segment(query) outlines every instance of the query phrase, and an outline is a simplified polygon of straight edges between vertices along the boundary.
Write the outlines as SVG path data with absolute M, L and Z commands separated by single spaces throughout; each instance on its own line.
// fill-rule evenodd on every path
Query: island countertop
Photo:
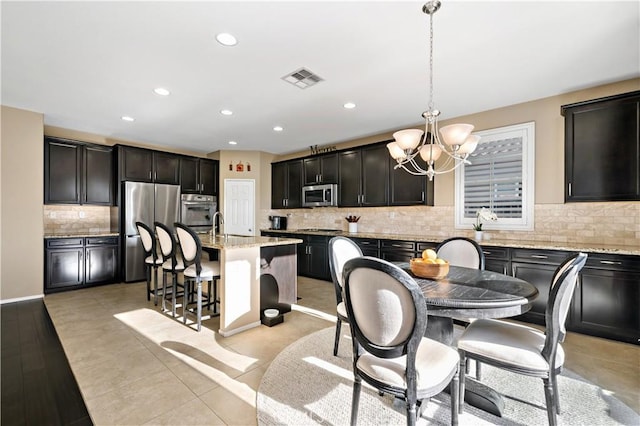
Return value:
M 296 238 L 249 236 L 227 235 L 228 236 L 218 235 L 211 237 L 209 233 L 198 234 L 198 235 L 204 248 L 223 249 L 233 249 L 289 245 L 303 243 L 303 240 Z

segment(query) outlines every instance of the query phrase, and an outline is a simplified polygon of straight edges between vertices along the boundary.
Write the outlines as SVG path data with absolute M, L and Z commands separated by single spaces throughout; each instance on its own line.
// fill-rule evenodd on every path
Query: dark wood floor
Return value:
M 0 305 L 1 329 L 1 407 L 0 424 L 5 425 L 93 425 L 54 327 L 42 299 Z

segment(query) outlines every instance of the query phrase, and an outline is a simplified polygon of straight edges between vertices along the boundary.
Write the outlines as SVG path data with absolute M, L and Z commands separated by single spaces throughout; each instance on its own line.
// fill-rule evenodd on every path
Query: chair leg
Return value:
M 464 401 L 460 402 L 460 384 L 459 382 L 460 370 L 459 368 L 452 380 L 450 384 L 451 413 L 451 425 L 458 425 L 458 413 L 462 413 L 462 409 Z
M 147 301 L 150 301 L 150 297 L 151 289 L 150 285 L 151 271 L 150 266 L 147 265 L 145 268 L 145 273 L 147 288 Z
M 184 282 L 183 295 L 183 304 L 182 308 L 183 312 L 183 324 L 186 324 L 187 315 L 188 311 L 189 298 L 191 293 L 191 284 L 193 283 L 185 278 Z
M 559 392 L 557 382 L 557 375 L 555 372 L 551 374 L 552 385 L 552 389 L 554 397 L 554 400 L 556 408 L 556 414 L 558 415 L 562 414 L 561 413 L 559 398 Z
M 214 309 L 214 314 L 216 314 L 219 312 L 218 309 L 219 300 L 218 299 L 218 288 L 219 276 L 218 279 L 215 279 L 213 285 L 213 289 Z
M 342 321 L 338 316 L 336 323 L 335 339 L 334 344 L 333 355 L 337 357 L 339 343 L 341 328 Z
M 174 318 L 176 317 L 177 313 L 176 314 L 177 294 L 177 275 L 174 271 L 172 274 L 172 302 L 173 300 L 172 307 L 172 314 Z
M 158 267 L 154 266 L 153 270 L 154 290 L 154 305 L 157 306 L 158 304 Z
M 164 313 L 166 310 L 166 290 L 167 286 L 166 271 L 165 272 L 163 268 L 162 277 L 163 275 L 163 284 L 162 303 L 162 309 Z
M 477 360 L 475 361 L 476 365 L 476 379 L 479 381 L 481 381 L 481 365 L 482 365 L 480 361 Z
M 544 383 L 545 398 L 546 402 L 546 406 L 548 417 L 548 421 L 550 426 L 556 426 L 557 422 L 556 414 L 555 399 L 553 392 L 552 381 L 548 378 L 543 379 Z
M 214 282 L 213 278 L 212 280 L 208 281 L 207 288 L 207 308 L 210 312 L 211 310 L 211 297 L 212 285 Z
M 202 285 L 201 280 L 202 279 L 198 278 L 197 283 L 197 331 L 200 332 L 201 330 L 201 325 L 202 305 Z
M 417 406 L 416 401 L 409 401 L 409 399 L 407 399 L 406 404 L 406 413 L 407 425 L 410 426 L 415 426 L 417 421 Z
M 465 385 L 466 375 L 466 365 L 468 365 L 467 359 L 464 351 L 459 351 L 460 358 L 459 377 L 459 412 L 462 413 L 464 408 Z
M 351 424 L 351 426 L 355 426 L 357 422 L 357 418 L 359 401 L 361 389 L 361 378 L 355 374 L 354 380 L 352 400 Z

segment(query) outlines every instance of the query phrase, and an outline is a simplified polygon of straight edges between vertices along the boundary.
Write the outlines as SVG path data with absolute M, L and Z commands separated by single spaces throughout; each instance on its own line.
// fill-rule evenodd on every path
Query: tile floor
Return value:
M 285 322 L 272 328 L 261 326 L 227 338 L 217 335 L 218 318 L 203 321 L 203 328 L 200 333 L 162 313 L 153 303 L 146 301 L 144 283 L 111 285 L 45 296 L 45 302 L 77 380 L 92 419 L 96 425 L 128 424 L 165 424 L 256 425 L 255 397 L 261 378 L 271 362 L 281 350 L 302 336 L 334 325 L 335 297 L 332 285 L 327 282 L 299 277 L 298 286 L 299 304 L 285 316 Z M 611 392 L 635 410 L 640 413 L 640 347 L 571 333 L 564 344 L 567 355 L 567 367 Z

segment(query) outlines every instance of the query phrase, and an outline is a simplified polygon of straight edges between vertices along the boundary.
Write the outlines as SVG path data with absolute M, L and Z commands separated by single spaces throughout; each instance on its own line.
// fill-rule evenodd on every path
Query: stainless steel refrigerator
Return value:
M 180 185 L 173 185 L 133 182 L 124 182 L 123 201 L 124 210 L 123 219 L 123 232 L 125 239 L 123 254 L 124 260 L 124 277 L 126 282 L 145 280 L 144 252 L 135 223 L 139 221 L 145 223 L 153 229 L 155 221 L 163 223 L 173 230 L 173 223 L 180 220 Z

